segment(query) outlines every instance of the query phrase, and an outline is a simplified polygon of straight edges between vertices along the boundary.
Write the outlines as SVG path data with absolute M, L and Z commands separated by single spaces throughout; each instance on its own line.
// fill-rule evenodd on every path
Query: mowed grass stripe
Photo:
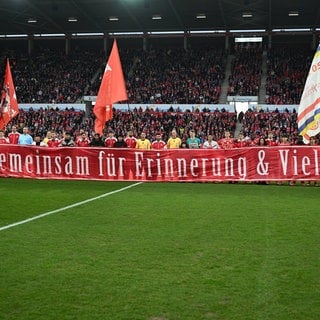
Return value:
M 61 213 L 1 234 L 1 266 L 0 283 L 1 319 L 97 319 L 262 319 L 317 319 L 320 309 L 318 302 L 319 290 L 319 245 L 318 188 L 219 184 L 155 183 L 146 183 L 130 190 Z M 89 184 L 92 190 L 95 184 Z
M 52 180 L 15 179 L 7 178 L 0 178 L 0 192 L 3 203 L 0 207 L 0 226 L 7 225 L 22 220 L 30 218 L 48 211 L 56 210 L 63 207 L 68 206 L 74 203 L 84 201 L 89 198 L 93 198 L 115 190 L 124 188 L 133 184 L 132 182 L 111 182 L 109 183 L 97 181 Z
M 57 213 L 73 208 L 77 207 L 90 202 L 112 195 L 116 193 L 121 192 L 141 184 L 141 182 L 140 182 L 112 191 L 108 192 L 98 196 L 91 198 L 78 202 L 50 211 L 40 214 L 24 220 L 18 221 L 14 223 L 4 226 L 0 227 L 0 231 L 6 230 L 23 224 L 28 223 L 41 218 Z

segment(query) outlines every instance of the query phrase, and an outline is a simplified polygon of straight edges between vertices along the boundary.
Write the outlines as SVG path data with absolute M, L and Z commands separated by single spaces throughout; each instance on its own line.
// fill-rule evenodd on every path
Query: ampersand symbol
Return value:
M 268 175 L 268 173 L 269 163 L 264 163 L 265 156 L 265 152 L 264 150 L 260 150 L 258 153 L 259 163 L 258 161 L 257 168 L 257 173 L 260 175 Z

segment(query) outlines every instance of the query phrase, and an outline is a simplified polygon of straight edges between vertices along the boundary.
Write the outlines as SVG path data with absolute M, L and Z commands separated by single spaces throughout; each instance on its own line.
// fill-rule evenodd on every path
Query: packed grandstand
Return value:
M 280 143 L 283 136 L 287 136 L 291 144 L 301 143 L 298 136 L 296 108 L 280 108 L 287 105 L 297 106 L 300 101 L 306 78 L 314 52 L 310 47 L 295 45 L 288 46 L 280 45 L 270 48 L 264 48 L 261 44 L 236 46 L 228 53 L 219 45 L 184 48 L 178 47 L 157 47 L 144 50 L 119 46 L 119 50 L 127 88 L 128 100 L 122 103 L 135 106 L 126 110 L 115 109 L 111 120 L 106 123 L 103 139 L 107 137 L 109 132 L 113 132 L 116 138 L 127 136 L 130 130 L 137 139 L 143 132 L 151 142 L 155 140 L 157 132 L 166 143 L 170 137 L 172 130 L 176 130 L 184 147 L 189 137 L 190 130 L 194 130 L 201 143 L 201 148 L 210 134 L 216 142 L 224 138 L 225 131 L 229 131 L 235 140 L 233 146 L 238 147 L 237 141 L 239 133 L 243 134 L 248 146 L 255 146 L 261 137 L 266 139 L 272 135 L 274 140 Z M 6 48 L 2 53 L 2 61 L 9 57 L 15 85 L 18 102 L 30 105 L 25 109 L 21 109 L 19 113 L 6 127 L 4 134 L 7 138 L 14 125 L 21 134 L 24 127 L 28 127 L 31 137 L 43 140 L 48 136 L 48 132 L 54 132 L 57 139 L 62 140 L 65 132 L 69 132 L 75 140 L 84 131 L 89 142 L 93 139 L 95 117 L 91 109 L 77 110 L 65 105 L 83 102 L 83 96 L 96 96 L 101 82 L 101 76 L 106 60 L 106 54 L 97 49 L 76 48 L 66 56 L 63 51 L 52 48 L 40 48 L 30 55 Z M 250 108 L 244 112 L 216 107 L 226 102 L 225 96 L 257 96 L 263 108 Z M 47 103 L 47 107 L 36 109 L 32 104 Z M 182 110 L 176 105 L 193 105 L 190 109 Z M 159 109 L 160 104 L 171 105 L 167 110 Z M 140 105 L 153 105 L 147 108 L 136 107 Z M 269 110 L 268 105 L 280 106 Z

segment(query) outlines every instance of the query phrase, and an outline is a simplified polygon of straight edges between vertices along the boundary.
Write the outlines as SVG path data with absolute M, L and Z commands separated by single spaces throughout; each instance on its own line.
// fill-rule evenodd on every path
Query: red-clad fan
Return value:
M 264 147 L 268 146 L 267 143 L 266 139 L 264 137 L 260 137 L 260 138 L 257 144 L 255 145 L 258 147 Z
M 85 131 L 84 129 L 80 129 L 79 132 L 79 133 L 76 137 L 75 141 L 76 145 L 79 139 L 80 141 L 82 139 L 82 135 L 86 132 Z
M 268 136 L 266 140 L 267 145 L 271 147 L 276 146 L 279 144 L 277 140 L 276 139 L 276 138 L 272 132 L 270 132 L 269 131 Z
M 166 149 L 166 142 L 165 142 L 160 138 L 162 138 L 161 133 L 157 133 L 155 137 L 155 139 L 152 143 L 151 145 L 151 149 L 155 149 L 160 150 Z
M 56 132 L 52 131 L 51 133 L 51 137 L 47 142 L 47 146 L 53 148 L 51 147 L 56 147 L 60 146 L 61 140 L 57 138 L 57 136 Z
M 117 142 L 117 138 L 114 136 L 114 132 L 112 131 L 111 130 L 108 134 L 108 136 L 105 140 L 105 147 L 109 148 L 113 148 L 115 143 Z
M 3 130 L 0 130 L 0 144 L 8 144 L 9 142 L 8 138 L 6 138 Z
M 230 131 L 226 130 L 224 133 L 224 138 L 220 139 L 218 142 L 221 148 L 224 149 L 231 149 L 235 147 L 235 141 L 231 136 L 231 135 Z
M 137 140 L 138 139 L 133 136 L 133 132 L 130 130 L 127 135 L 125 139 L 126 145 L 127 143 L 128 148 L 133 148 L 133 150 L 136 146 Z
M 280 141 L 278 145 L 280 146 L 284 146 L 284 145 L 288 146 L 292 144 L 291 143 L 289 140 L 287 135 L 285 134 L 283 134 L 280 139 Z
M 247 137 L 248 138 L 245 138 L 243 133 L 241 131 L 238 136 L 238 138 L 235 143 L 235 147 L 240 148 L 247 147 L 251 146 L 251 139 Z
M 20 134 L 17 130 L 17 127 L 16 126 L 12 126 L 11 130 L 12 130 L 8 135 L 9 143 L 12 144 L 18 144 L 18 142 Z
M 81 147 L 89 147 L 90 145 L 90 141 L 85 132 L 80 135 L 82 136 L 78 138 L 76 142 L 76 146 Z
M 255 146 L 259 144 L 259 141 L 261 137 L 265 137 L 264 136 L 260 131 L 261 130 L 257 130 L 255 133 L 255 134 L 252 140 L 252 145 Z

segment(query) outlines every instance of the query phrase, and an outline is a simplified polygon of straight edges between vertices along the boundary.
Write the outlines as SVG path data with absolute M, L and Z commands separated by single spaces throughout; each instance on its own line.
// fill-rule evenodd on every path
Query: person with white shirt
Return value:
M 213 137 L 212 135 L 208 135 L 207 140 L 203 143 L 202 148 L 207 149 L 218 149 L 220 148 L 218 143 L 214 140 L 213 141 Z

